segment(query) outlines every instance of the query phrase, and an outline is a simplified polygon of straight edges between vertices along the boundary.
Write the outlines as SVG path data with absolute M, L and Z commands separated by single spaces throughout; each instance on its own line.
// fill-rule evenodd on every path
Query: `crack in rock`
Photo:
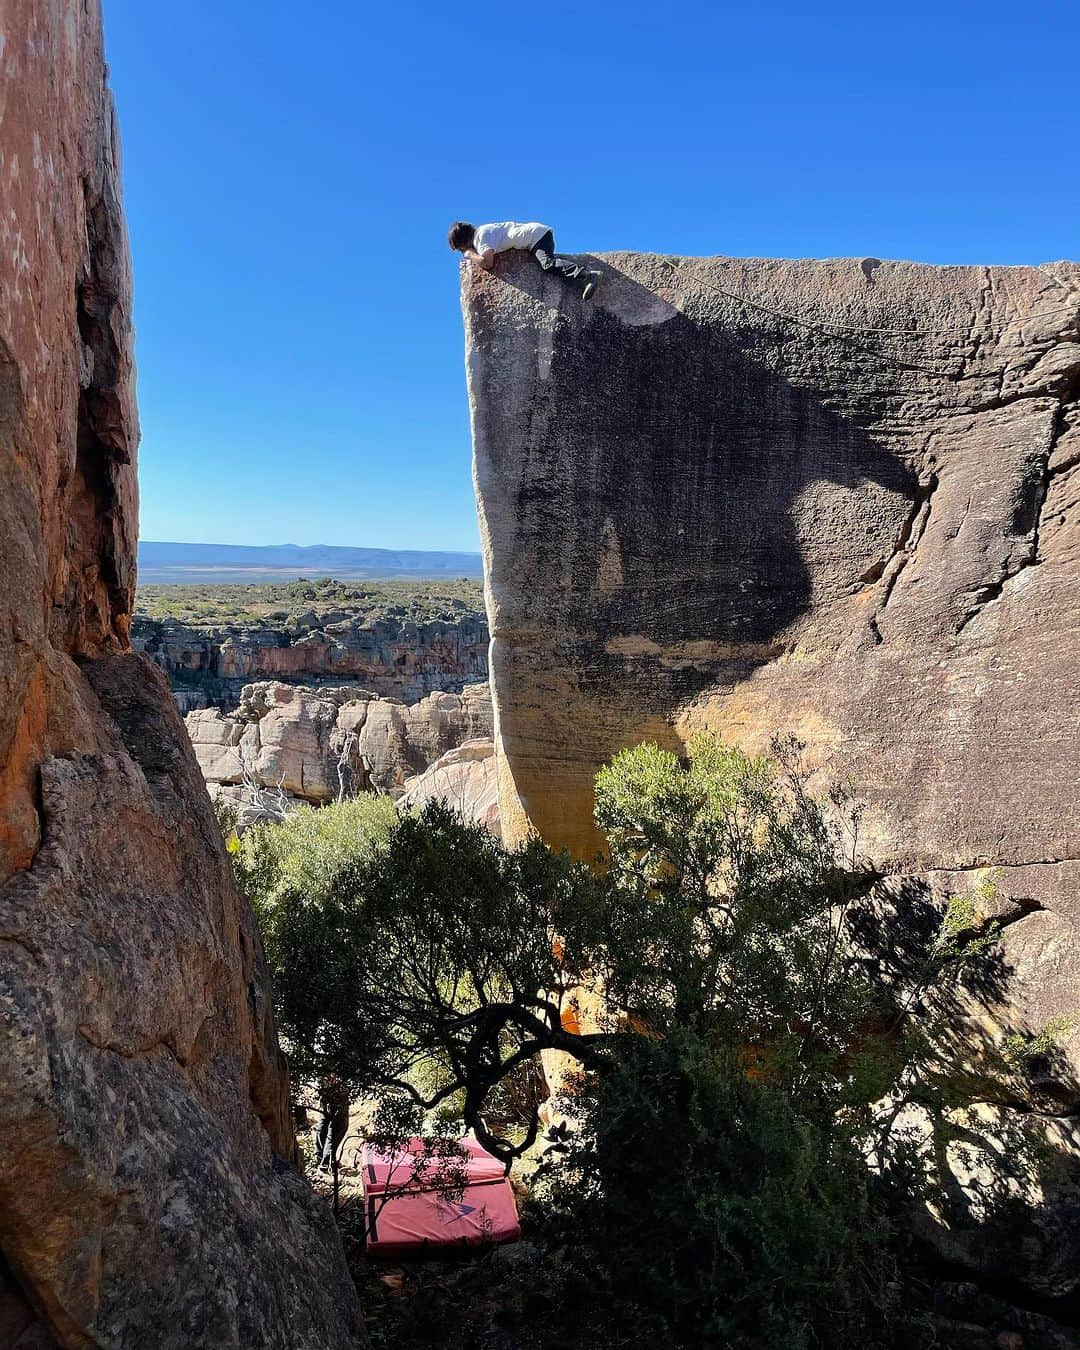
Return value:
M 76 1029 L 76 1033 L 82 1041 L 99 1051 L 113 1054 L 125 1060 L 134 1060 L 148 1058 L 159 1050 L 164 1050 L 170 1058 L 182 1067 L 186 1067 L 186 1059 L 180 1055 L 171 1041 L 166 1037 L 157 1038 L 147 1044 L 127 1047 L 112 1041 L 103 1041 L 94 1037 L 84 1025 L 79 1025 Z
M 978 589 L 974 594 L 972 606 L 960 621 L 955 631 L 958 636 L 989 605 L 1001 598 L 1008 583 L 1027 569 L 1041 565 L 1043 560 L 1039 555 L 1039 547 L 1043 512 L 1052 479 L 1066 467 L 1061 465 L 1050 467 L 1059 438 L 1067 426 L 1067 407 L 1063 402 L 1057 410 L 1045 454 L 1042 459 L 1040 475 L 1034 494 L 1032 523 L 1029 535 L 1028 553 L 1012 566 L 1006 566 L 999 578 Z
M 884 578 L 881 601 L 868 623 L 877 645 L 884 641 L 878 624 L 879 616 L 889 603 L 899 577 L 914 556 L 919 543 L 925 534 L 931 513 L 931 499 L 939 484 L 938 474 L 931 472 L 926 479 L 919 482 L 908 514 L 901 528 L 889 557 L 874 565 L 860 580 L 870 583 Z

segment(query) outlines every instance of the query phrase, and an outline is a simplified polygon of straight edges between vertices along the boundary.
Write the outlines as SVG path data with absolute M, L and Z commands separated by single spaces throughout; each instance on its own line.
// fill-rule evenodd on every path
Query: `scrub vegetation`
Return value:
M 312 628 L 318 622 L 333 622 L 345 619 L 376 620 L 384 616 L 421 622 L 458 619 L 465 613 L 484 614 L 482 585 L 470 579 L 409 581 L 341 581 L 325 578 L 276 583 L 240 584 L 191 584 L 139 585 L 134 613 L 136 620 L 175 620 L 197 630 L 216 631 L 224 626 L 258 629 L 294 624 Z
M 518 1263 L 503 1292 L 512 1338 L 475 1344 L 716 1347 L 744 1350 L 912 1346 L 936 1344 L 919 1310 L 919 1251 L 909 1238 L 911 1209 L 928 1205 L 956 1217 L 957 1205 L 988 1209 L 1034 1179 L 1046 1161 L 1021 1133 L 1005 1147 L 980 1133 L 980 1103 L 1017 1100 L 1028 1053 L 1024 1036 L 973 1045 L 962 989 L 970 971 L 986 986 L 994 981 L 994 924 L 980 920 L 979 896 L 957 898 L 918 933 L 893 932 L 888 973 L 869 953 L 898 914 L 859 847 L 860 811 L 847 790 L 813 795 L 795 742 L 775 742 L 771 756 L 753 758 L 701 737 L 684 760 L 651 744 L 621 753 L 596 779 L 595 814 L 609 849 L 588 868 L 533 841 L 509 850 L 438 803 L 398 821 L 383 800 L 359 799 L 253 829 L 232 846 L 239 879 L 257 907 L 274 976 L 278 1019 L 297 1085 L 329 1083 L 370 1104 L 370 1136 L 393 1148 L 412 1135 L 470 1130 L 510 1167 L 525 1159 L 530 1191 L 524 1220 L 533 1258 Z M 565 1057 L 541 1126 L 540 1095 L 513 1091 L 551 1050 Z M 959 1196 L 946 1164 L 960 1149 L 977 1186 Z

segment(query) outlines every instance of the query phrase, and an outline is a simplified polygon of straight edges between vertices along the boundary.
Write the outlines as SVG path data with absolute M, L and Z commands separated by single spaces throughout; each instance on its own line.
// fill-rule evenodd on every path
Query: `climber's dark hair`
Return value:
M 459 251 L 471 247 L 475 238 L 475 228 L 472 224 L 462 221 L 456 221 L 451 226 L 448 233 L 448 242 L 451 249 Z

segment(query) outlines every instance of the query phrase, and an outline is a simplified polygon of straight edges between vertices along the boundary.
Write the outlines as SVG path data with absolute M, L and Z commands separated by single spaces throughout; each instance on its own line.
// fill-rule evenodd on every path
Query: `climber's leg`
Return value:
M 542 269 L 546 272 L 555 271 L 568 280 L 582 282 L 588 272 L 584 265 L 570 258 L 556 253 L 553 233 L 549 231 L 533 246 L 532 251 Z

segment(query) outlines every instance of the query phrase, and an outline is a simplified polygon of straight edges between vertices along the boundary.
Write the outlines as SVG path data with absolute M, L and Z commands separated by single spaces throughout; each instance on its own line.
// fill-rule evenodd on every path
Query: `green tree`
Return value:
M 621 752 L 596 778 L 596 820 L 609 841 L 608 881 L 592 911 L 582 913 L 568 930 L 567 953 L 573 965 L 601 970 L 607 1009 L 662 1035 L 676 1026 L 699 1031 L 730 1046 L 761 1047 L 761 1072 L 788 1077 L 791 1091 L 817 1091 L 825 1065 L 835 1063 L 855 1030 L 866 1025 L 876 995 L 846 934 L 849 908 L 868 893 L 877 877 L 858 858 L 859 814 L 844 793 L 834 790 L 827 806 L 809 793 L 795 742 L 776 742 L 773 756 L 753 758 L 704 736 L 693 740 L 686 762 L 652 744 Z
M 486 1128 L 491 1098 L 507 1077 L 543 1049 L 562 1049 L 589 1067 L 600 1047 L 643 1032 L 656 1038 L 691 1031 L 753 1079 L 785 1093 L 808 1120 L 836 1121 L 865 1142 L 881 1119 L 891 1127 L 873 1142 L 881 1171 L 910 1152 L 895 1124 L 907 1099 L 950 1108 L 976 1089 L 915 1014 L 949 971 L 989 937 L 974 940 L 952 910 L 904 988 L 877 980 L 853 926 L 880 878 L 858 857 L 859 813 L 843 790 L 821 800 L 810 793 L 795 742 L 776 742 L 772 756 L 753 758 L 703 737 L 693 741 L 686 761 L 651 744 L 625 751 L 597 776 L 596 817 L 609 842 L 609 855 L 593 870 L 552 853 L 537 840 L 510 850 L 439 803 L 400 820 L 387 799 L 359 798 L 247 832 L 236 857 L 238 873 L 261 917 L 283 1036 L 300 1079 L 332 1077 L 355 1095 L 380 1095 L 412 1124 L 452 1100 L 481 1140 L 507 1160 L 531 1146 L 536 1120 L 512 1143 Z M 576 989 L 588 989 L 593 1022 L 582 1036 L 563 1028 L 563 1012 Z
M 233 856 L 238 879 L 253 903 L 260 926 L 273 979 L 279 1028 L 297 1081 L 308 1082 L 330 1077 L 354 1086 L 340 1068 L 347 1053 L 365 1056 L 372 1029 L 359 1026 L 351 1014 L 359 992 L 354 947 L 359 941 L 350 906 L 338 883 L 343 875 L 370 865 L 389 845 L 397 824 L 397 812 L 389 798 L 366 795 L 320 808 L 301 807 L 279 823 L 258 824 L 243 835 Z M 354 1049 L 341 1043 L 345 1025 L 363 1041 Z
M 540 1126 L 534 1109 L 513 1138 L 492 1129 L 493 1104 L 505 1082 L 544 1050 L 564 1050 L 582 1066 L 569 1106 L 580 1127 L 549 1154 L 541 1181 L 549 1231 L 572 1273 L 574 1242 L 595 1298 L 566 1274 L 566 1304 L 593 1308 L 600 1343 L 691 1345 L 752 1347 L 885 1346 L 896 1305 L 895 1266 L 888 1245 L 900 1204 L 925 1193 L 950 1143 L 961 1139 L 994 1167 L 1021 1165 L 1022 1150 L 998 1151 L 957 1115 L 1001 1084 L 1016 1046 L 974 1072 L 948 1025 L 953 972 L 992 945 L 973 902 L 952 906 L 901 975 L 882 980 L 859 924 L 879 909 L 879 876 L 859 856 L 860 813 L 845 790 L 814 796 L 794 742 L 776 742 L 771 756 L 755 758 L 699 737 L 684 760 L 651 744 L 624 751 L 597 778 L 596 817 L 610 848 L 591 870 L 534 841 L 510 850 L 438 803 L 396 822 L 390 803 L 350 802 L 246 835 L 236 862 L 264 924 L 284 1039 L 302 1078 L 334 1081 L 375 1103 L 371 1131 L 391 1149 L 457 1115 L 507 1163 L 533 1145 Z M 590 1022 L 579 1035 L 562 1023 L 576 990 L 588 991 Z
M 341 1074 L 342 1026 L 352 1010 L 354 964 L 349 951 L 355 936 L 337 894 L 337 880 L 343 870 L 369 864 L 388 844 L 397 823 L 397 812 L 389 798 L 366 795 L 319 808 L 300 807 L 279 821 L 259 823 L 238 837 L 232 820 L 219 812 L 237 879 L 253 903 L 273 980 L 278 1028 L 290 1061 L 293 1093 L 302 1107 L 313 1107 L 321 1114 L 318 1155 L 331 1164 L 337 1206 L 337 1166 L 347 1127 L 349 1102 L 355 1098 L 354 1084 Z M 360 1056 L 368 1053 L 364 1039 L 354 1049 Z
M 568 978 L 553 944 L 553 928 L 597 883 L 588 870 L 550 852 L 538 840 L 519 850 L 504 850 L 483 827 L 470 825 L 439 802 L 399 821 L 387 800 L 360 798 L 245 834 L 237 870 L 263 924 L 283 1039 L 301 1079 L 335 1078 L 355 1097 L 381 1098 L 377 1133 L 397 1140 L 417 1131 L 435 1109 L 452 1101 L 480 1139 L 505 1158 L 530 1146 L 539 1128 L 535 1113 L 515 1146 L 486 1128 L 491 1095 L 543 1048 L 560 1047 L 585 1058 L 591 1042 L 562 1030 L 560 1009 Z

